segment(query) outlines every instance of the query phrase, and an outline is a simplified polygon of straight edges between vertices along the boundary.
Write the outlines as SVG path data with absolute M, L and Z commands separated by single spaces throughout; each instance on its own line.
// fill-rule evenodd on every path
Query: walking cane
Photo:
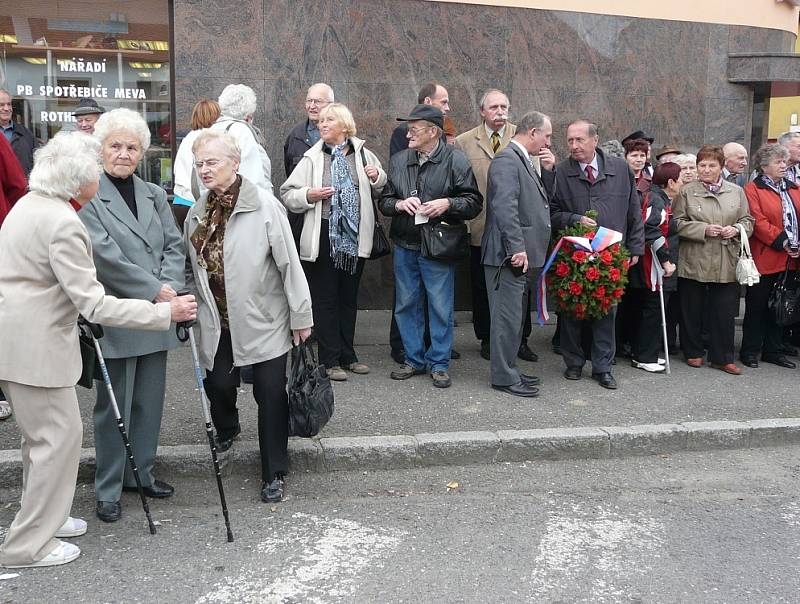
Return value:
M 200 395 L 200 400 L 203 411 L 206 431 L 212 458 L 227 535 L 227 542 L 233 542 L 234 539 L 230 524 L 229 515 L 224 492 L 220 468 L 217 456 L 217 450 L 213 433 L 208 400 L 204 388 L 201 370 L 193 328 L 195 321 L 177 323 L 176 330 L 178 339 L 182 342 L 190 341 L 190 345 L 197 384 Z M 184 295 L 189 292 L 182 292 L 177 295 Z
M 664 297 L 663 294 L 663 278 L 664 270 L 661 265 L 656 256 L 656 252 L 664 245 L 665 240 L 662 236 L 652 244 L 652 268 L 656 275 L 656 281 L 659 293 L 660 306 L 662 325 L 663 342 L 665 358 L 665 372 L 668 376 L 671 373 L 667 334 Z
M 148 503 L 143 491 L 138 469 L 134 457 L 132 449 L 116 399 L 102 351 L 98 340 L 103 337 L 103 331 L 100 325 L 92 324 L 80 317 L 79 323 L 91 333 L 97 358 L 115 417 L 126 451 L 129 464 L 135 480 L 137 489 L 149 527 L 150 534 L 156 534 L 155 524 L 152 519 Z

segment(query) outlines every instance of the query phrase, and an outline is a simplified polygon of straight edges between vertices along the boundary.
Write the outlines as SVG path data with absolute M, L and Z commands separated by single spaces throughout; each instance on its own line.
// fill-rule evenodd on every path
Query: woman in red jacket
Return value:
M 788 151 L 780 144 L 765 144 L 756 152 L 754 159 L 759 175 L 744 188 L 755 224 L 750 244 L 755 263 L 761 275 L 760 283 L 747 288 L 742 344 L 740 352 L 741 361 L 748 367 L 757 367 L 759 352 L 763 361 L 787 368 L 795 368 L 795 364 L 786 357 L 782 345 L 782 328 L 776 324 L 767 305 L 769 296 L 776 281 L 787 268 L 787 260 L 794 274 L 800 263 L 797 259 L 800 254 L 800 189 L 798 185 L 784 178 L 787 169 Z

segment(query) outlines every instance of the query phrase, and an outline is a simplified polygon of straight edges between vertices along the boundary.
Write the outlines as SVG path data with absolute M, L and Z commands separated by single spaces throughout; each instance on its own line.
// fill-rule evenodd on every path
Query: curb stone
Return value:
M 479 464 L 483 463 L 588 459 L 669 454 L 684 451 L 698 451 L 800 445 L 800 418 L 775 418 L 746 421 L 720 421 L 604 427 L 428 433 L 412 435 L 344 437 L 305 439 L 292 438 L 289 442 L 290 467 L 294 471 L 323 472 L 329 471 L 401 469 L 426 466 Z M 208 445 L 159 446 L 156 471 L 162 475 L 207 473 L 212 465 Z M 258 467 L 260 460 L 257 441 L 237 441 L 228 453 L 220 455 L 221 464 L 229 474 L 235 464 L 237 469 Z M 0 450 L 0 488 L 18 487 L 23 476 L 20 450 Z M 94 449 L 88 448 L 81 451 L 78 482 L 92 482 L 95 460 Z

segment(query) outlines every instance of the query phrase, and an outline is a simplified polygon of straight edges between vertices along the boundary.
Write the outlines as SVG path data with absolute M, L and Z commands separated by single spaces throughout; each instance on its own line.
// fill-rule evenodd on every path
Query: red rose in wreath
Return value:
M 612 282 L 616 282 L 620 281 L 621 273 L 620 269 L 616 268 L 611 268 L 609 272 L 609 278 L 610 278 Z
M 600 270 L 595 266 L 589 268 L 586 272 L 586 278 L 590 281 L 595 281 L 599 279 L 600 275 Z
M 599 257 L 601 262 L 605 265 L 611 265 L 613 261 L 613 254 L 607 250 L 601 252 Z
M 557 265 L 556 270 L 556 275 L 560 277 L 563 277 L 569 274 L 570 270 L 569 266 L 565 263 L 561 262 Z
M 595 290 L 592 295 L 593 297 L 602 301 L 605 297 L 606 295 L 605 286 L 601 285 L 595 289 Z
M 587 257 L 587 253 L 583 251 L 579 250 L 576 250 L 572 255 L 572 260 L 577 263 L 583 263 L 586 261 Z
M 579 295 L 582 293 L 583 289 L 582 285 L 574 281 L 573 281 L 569 283 L 569 292 L 574 295 Z

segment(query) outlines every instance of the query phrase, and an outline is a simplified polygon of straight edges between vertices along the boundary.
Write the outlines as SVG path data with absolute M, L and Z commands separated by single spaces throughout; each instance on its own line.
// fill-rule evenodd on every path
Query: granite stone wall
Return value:
M 308 84 L 323 80 L 333 86 L 337 99 L 352 109 L 362 138 L 385 161 L 395 117 L 411 110 L 420 86 L 433 78 L 448 88 L 453 118 L 460 132 L 478 124 L 477 102 L 485 88 L 496 87 L 508 92 L 515 113 L 536 109 L 553 116 L 555 151 L 559 158 L 565 157 L 564 130 L 571 118 L 588 117 L 599 124 L 601 139 L 620 138 L 640 127 L 655 136 L 657 145 L 670 142 L 694 151 L 704 142 L 751 141 L 753 91 L 749 86 L 727 82 L 728 52 L 792 52 L 795 38 L 787 32 L 745 27 L 607 16 L 566 12 L 403 0 L 175 0 L 176 108 L 179 127 L 187 127 L 191 108 L 199 97 L 216 97 L 225 85 L 236 82 L 253 86 L 261 102 L 255 121 L 267 138 L 276 188 L 283 180 L 282 144 L 290 127 L 304 118 L 303 102 Z M 360 304 L 366 308 L 387 308 L 391 302 L 391 260 L 385 259 L 368 265 L 361 287 Z M 458 281 L 458 307 L 468 307 L 468 275 L 462 269 Z

